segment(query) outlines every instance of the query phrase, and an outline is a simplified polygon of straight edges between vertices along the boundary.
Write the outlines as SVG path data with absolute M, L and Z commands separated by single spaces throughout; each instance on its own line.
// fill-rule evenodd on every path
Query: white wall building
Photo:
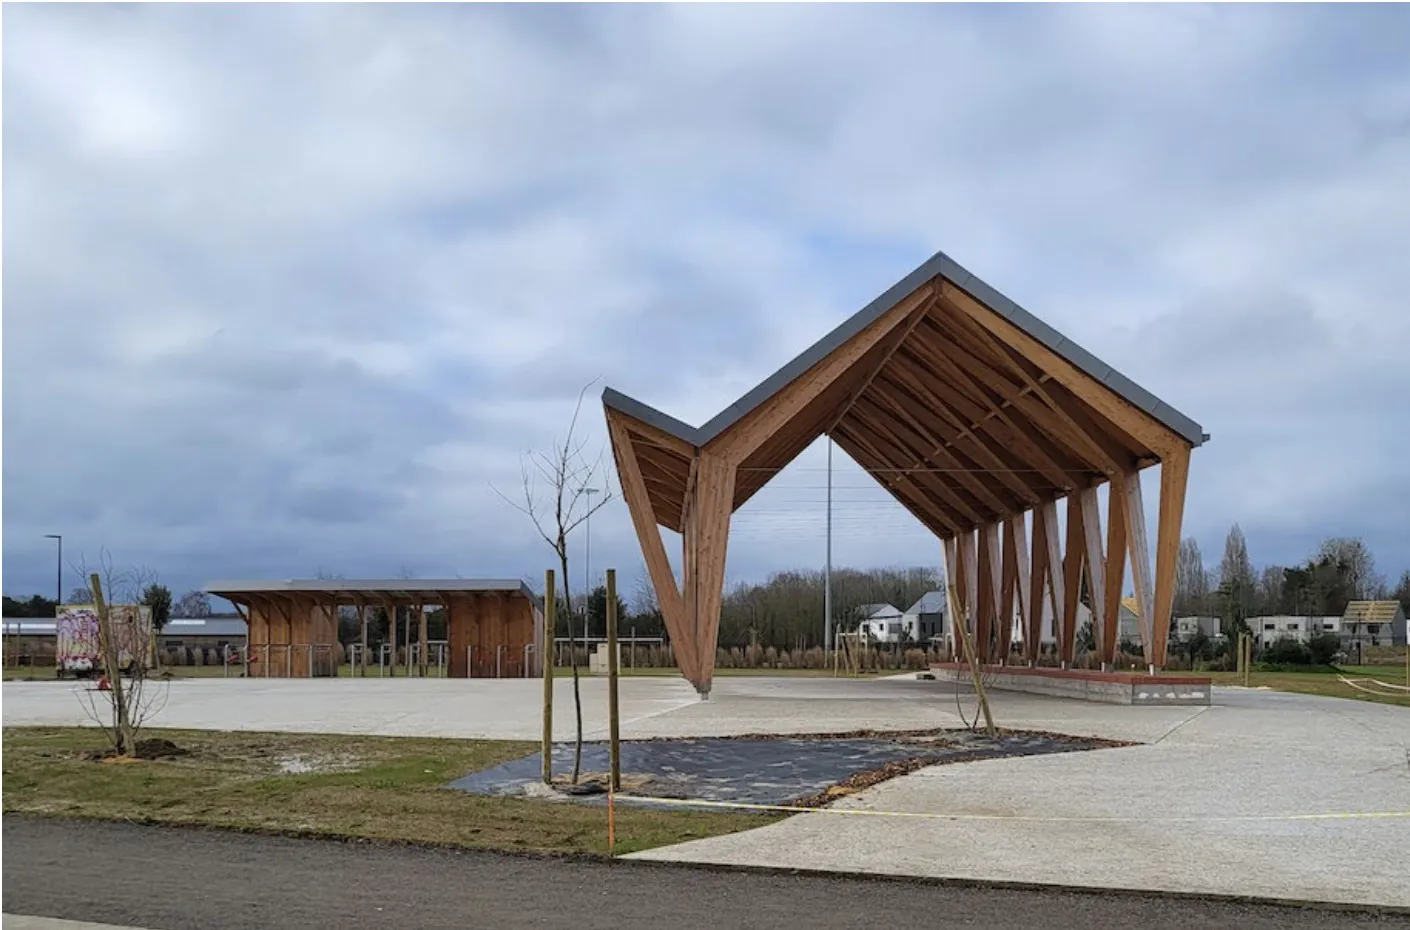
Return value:
M 860 620 L 857 632 L 866 634 L 873 643 L 897 643 L 903 641 L 904 615 L 900 609 L 890 604 L 863 604 L 857 609 Z

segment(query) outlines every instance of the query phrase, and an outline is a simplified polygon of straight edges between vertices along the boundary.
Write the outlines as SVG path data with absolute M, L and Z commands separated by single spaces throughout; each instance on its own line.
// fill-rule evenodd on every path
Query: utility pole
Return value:
M 824 601 L 825 622 L 824 643 L 824 662 L 833 645 L 833 623 L 831 578 L 832 556 L 832 455 L 833 441 L 829 435 L 827 442 L 826 519 L 826 551 Z

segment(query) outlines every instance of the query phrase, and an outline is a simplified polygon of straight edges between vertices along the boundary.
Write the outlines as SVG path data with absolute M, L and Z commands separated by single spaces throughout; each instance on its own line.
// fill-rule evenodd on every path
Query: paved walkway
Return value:
M 857 927 L 924 927 L 928 930 L 1050 930 L 1055 927 L 1081 927 L 1085 930 L 1185 930 L 1192 927 L 1235 927 L 1241 930 L 1345 930 L 1388 926 L 1371 915 L 1129 895 L 1098 895 L 885 882 L 846 877 L 732 873 L 624 862 L 606 863 L 228 834 L 204 831 L 5 817 L 4 897 L 6 909 L 111 924 L 171 930 L 220 927 L 224 930 L 380 930 L 387 927 L 458 930 L 713 930 L 748 927 L 752 930 L 852 930 Z M 33 923 L 27 930 L 75 930 Z M 1409 927 L 1410 919 L 1396 919 L 1389 925 Z
M 913 816 L 805 814 L 763 829 L 643 853 L 649 858 L 1124 888 L 1201 892 L 1410 906 L 1404 863 L 1410 846 L 1410 817 L 1297 819 L 1311 815 L 1410 811 L 1410 712 L 1403 708 L 1312 696 L 1217 689 L 1212 707 L 1124 707 L 1008 693 L 993 695 L 999 725 L 1142 742 L 1143 746 L 1035 758 L 985 761 L 923 770 L 861 793 L 838 805 Z M 349 680 L 269 681 L 235 679 L 174 681 L 159 726 L 537 739 L 540 684 L 532 681 Z M 710 700 L 702 703 L 679 678 L 632 678 L 622 680 L 623 737 L 632 738 L 953 727 L 974 716 L 974 698 L 945 683 L 897 679 L 873 680 L 732 677 L 719 679 Z M 85 722 L 72 684 L 4 683 L 4 724 Z M 605 736 L 605 682 L 588 678 L 583 684 L 589 738 Z M 571 683 L 558 681 L 555 737 L 571 738 Z

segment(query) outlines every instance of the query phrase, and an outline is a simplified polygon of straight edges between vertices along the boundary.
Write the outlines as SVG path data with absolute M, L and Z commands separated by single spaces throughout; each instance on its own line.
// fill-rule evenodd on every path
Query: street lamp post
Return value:
M 55 615 L 57 619 L 59 606 L 62 600 L 62 534 L 45 534 L 45 538 L 53 539 L 57 541 L 56 597 Z

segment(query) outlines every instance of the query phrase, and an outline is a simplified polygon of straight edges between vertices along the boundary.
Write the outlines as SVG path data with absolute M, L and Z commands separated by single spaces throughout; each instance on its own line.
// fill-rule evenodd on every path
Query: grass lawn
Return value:
M 103 733 L 91 728 L 3 728 L 3 812 L 409 841 L 513 851 L 607 854 L 606 807 L 523 799 L 480 797 L 441 788 L 456 777 L 531 753 L 537 745 L 521 742 L 144 729 L 142 738 L 165 737 L 190 753 L 170 759 L 114 764 L 82 758 L 85 751 L 105 749 Z M 617 854 L 761 826 L 777 819 L 766 815 L 651 810 L 619 806 L 616 813 Z
M 1346 667 L 1312 669 L 1294 672 L 1271 672 L 1252 670 L 1249 676 L 1249 686 L 1270 688 L 1275 690 L 1345 698 L 1410 707 L 1410 692 L 1403 692 L 1397 695 L 1372 694 L 1344 684 L 1337 679 L 1339 674 L 1349 679 L 1374 679 L 1399 685 L 1406 685 L 1404 666 L 1344 666 Z M 1243 686 L 1243 676 L 1235 672 L 1169 672 L 1167 674 L 1201 676 L 1211 678 L 1216 685 Z

